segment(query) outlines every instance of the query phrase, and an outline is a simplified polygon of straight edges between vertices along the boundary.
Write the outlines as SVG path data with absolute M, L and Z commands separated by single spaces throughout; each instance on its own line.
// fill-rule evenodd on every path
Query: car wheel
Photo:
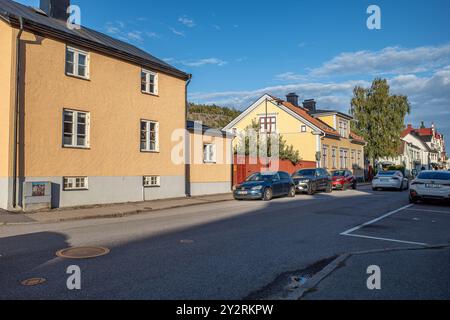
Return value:
M 355 190 L 357 189 L 357 182 L 355 181 L 352 186 L 352 189 Z
M 402 182 L 398 190 L 400 192 L 402 192 L 404 189 L 404 183 Z
M 295 187 L 292 186 L 290 189 L 288 196 L 288 197 L 293 198 L 296 196 L 296 191 Z
M 308 186 L 308 189 L 307 194 L 310 195 L 314 195 L 315 192 L 314 192 L 312 184 Z
M 264 191 L 263 199 L 264 201 L 268 201 L 272 200 L 273 196 L 273 193 L 271 188 L 266 188 Z

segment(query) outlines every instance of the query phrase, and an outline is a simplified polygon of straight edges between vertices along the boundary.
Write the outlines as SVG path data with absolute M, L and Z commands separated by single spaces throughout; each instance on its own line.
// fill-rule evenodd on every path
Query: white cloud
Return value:
M 212 65 L 223 66 L 227 64 L 227 62 L 217 58 L 204 58 L 206 59 L 202 59 L 194 61 L 185 61 L 181 62 L 183 65 L 191 67 L 199 67 L 207 65 Z
M 131 31 L 126 34 L 126 38 L 130 40 L 130 41 L 134 41 L 139 42 L 143 41 L 142 32 L 138 31 Z
M 318 108 L 325 109 L 333 109 L 345 112 L 349 111 L 353 90 L 356 85 L 368 87 L 372 84 L 365 80 L 349 80 L 340 82 L 315 82 L 291 84 L 268 87 L 247 91 L 211 92 L 213 93 L 198 92 L 190 94 L 190 101 L 201 103 L 214 103 L 221 105 L 234 107 L 243 110 L 265 93 L 269 93 L 282 98 L 289 92 L 297 92 L 302 100 L 315 98 L 318 102 Z M 388 78 L 391 89 L 391 93 L 396 94 L 407 95 L 412 107 L 412 114 L 406 119 L 417 127 L 422 120 L 428 125 L 434 122 L 440 132 L 450 137 L 450 66 L 442 68 L 427 76 L 420 76 L 412 74 L 402 74 Z
M 399 47 L 388 47 L 378 51 L 362 51 L 343 53 L 326 62 L 318 68 L 311 70 L 310 76 L 320 77 L 321 76 L 330 76 L 364 74 L 368 74 L 391 75 L 405 73 L 417 73 L 431 71 L 446 65 L 450 63 L 450 43 L 442 46 L 435 46 L 419 47 L 411 49 L 407 49 Z
M 306 79 L 306 76 L 304 75 L 297 74 L 293 72 L 284 72 L 286 73 L 279 74 L 274 77 L 278 80 L 285 81 L 295 81 L 302 80 Z
M 172 32 L 173 33 L 178 36 L 185 37 L 185 33 L 174 28 L 170 28 L 170 29 Z
M 187 27 L 191 28 L 195 26 L 196 25 L 193 19 L 190 18 L 186 16 L 183 16 L 178 19 L 179 22 Z

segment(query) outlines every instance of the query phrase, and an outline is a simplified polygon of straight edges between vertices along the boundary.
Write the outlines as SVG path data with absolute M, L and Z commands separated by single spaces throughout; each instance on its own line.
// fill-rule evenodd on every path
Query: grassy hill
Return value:
M 191 103 L 188 113 L 188 120 L 198 121 L 202 121 L 204 125 L 208 126 L 212 128 L 217 128 L 221 129 L 231 122 L 234 119 L 242 113 L 234 108 L 222 107 L 215 105 L 209 105 L 197 104 Z

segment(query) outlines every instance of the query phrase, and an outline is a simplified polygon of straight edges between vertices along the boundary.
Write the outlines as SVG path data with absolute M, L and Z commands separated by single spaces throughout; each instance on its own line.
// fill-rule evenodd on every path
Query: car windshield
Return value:
M 419 179 L 434 180 L 445 180 L 450 181 L 450 172 L 421 172 L 418 177 Z
M 273 174 L 265 174 L 257 173 L 252 175 L 247 178 L 246 182 L 250 182 L 265 181 L 271 181 L 276 176 Z
M 378 175 L 379 176 L 392 176 L 396 174 L 398 172 L 394 171 L 387 171 L 383 172 L 379 172 Z
M 301 170 L 295 173 L 293 176 L 314 176 L 316 172 L 316 170 L 312 169 L 309 169 L 305 170 Z
M 334 172 L 333 173 L 333 177 L 345 176 L 345 173 L 347 172 L 343 171 L 336 171 Z

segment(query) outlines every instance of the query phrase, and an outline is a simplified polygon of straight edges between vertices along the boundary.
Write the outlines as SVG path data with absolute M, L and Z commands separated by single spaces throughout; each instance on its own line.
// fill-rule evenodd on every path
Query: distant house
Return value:
M 402 132 L 401 136 L 404 140 L 414 144 L 422 149 L 423 153 L 422 166 L 428 169 L 441 169 L 446 168 L 447 164 L 446 163 L 447 159 L 444 136 L 437 132 L 434 123 L 430 128 L 426 128 L 423 123 L 420 128 L 416 129 L 409 123 L 406 129 Z
M 286 101 L 270 95 L 266 94 L 256 101 L 239 116 L 223 129 L 235 133 L 244 131 L 254 122 L 258 123 L 262 133 L 276 133 L 282 135 L 288 145 L 292 145 L 294 149 L 299 151 L 302 161 L 310 163 L 315 167 L 322 167 L 331 171 L 338 169 L 360 169 L 361 174 L 364 167 L 364 148 L 366 144 L 363 138 L 358 136 L 350 130 L 350 125 L 353 118 L 349 115 L 333 110 L 320 110 L 316 108 L 316 102 L 312 100 L 306 100 L 300 106 L 299 98 L 294 92 L 286 96 Z

